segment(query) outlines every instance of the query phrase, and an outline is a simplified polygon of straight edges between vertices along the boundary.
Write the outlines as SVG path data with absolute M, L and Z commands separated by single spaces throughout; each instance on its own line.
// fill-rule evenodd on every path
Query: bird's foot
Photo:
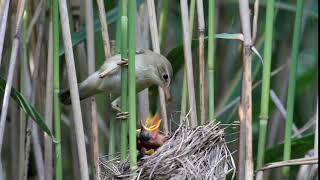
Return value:
M 103 78 L 110 74 L 111 74 L 116 71 L 121 67 L 119 66 L 116 67 L 112 69 L 107 69 L 102 72 L 99 74 L 99 78 Z
M 128 59 L 120 59 L 122 60 L 118 63 L 117 64 L 118 66 L 127 65 L 128 65 Z
M 111 107 L 116 113 L 116 117 L 114 118 L 119 119 L 127 119 L 129 115 L 129 113 L 127 112 L 122 112 L 120 108 L 118 99 L 117 99 L 111 103 Z
M 115 118 L 118 119 L 128 119 L 129 115 L 129 113 L 127 112 L 119 112 L 117 113 Z

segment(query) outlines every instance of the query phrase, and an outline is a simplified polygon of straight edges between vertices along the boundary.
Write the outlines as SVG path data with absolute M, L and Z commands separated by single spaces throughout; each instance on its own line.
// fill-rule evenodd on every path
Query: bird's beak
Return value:
M 159 118 L 157 112 L 152 118 L 150 114 L 149 115 L 146 121 L 145 126 L 142 122 L 141 124 L 142 128 L 146 131 L 152 132 L 158 130 L 160 125 L 161 121 Z
M 172 96 L 171 95 L 170 86 L 166 86 L 168 87 L 163 87 L 163 89 L 165 96 L 166 101 L 171 101 Z

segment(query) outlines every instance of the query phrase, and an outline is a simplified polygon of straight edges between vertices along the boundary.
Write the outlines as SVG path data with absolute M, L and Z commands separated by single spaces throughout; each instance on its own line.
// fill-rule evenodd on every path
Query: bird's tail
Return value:
M 94 95 L 100 92 L 102 92 L 94 87 L 96 87 L 95 85 L 96 81 L 94 80 L 98 77 L 94 77 L 98 75 L 94 74 L 91 76 L 90 76 L 83 82 L 78 86 L 79 88 L 79 92 L 80 100 L 82 100 Z M 71 103 L 71 101 L 70 90 L 68 89 L 63 91 L 59 94 L 59 98 L 62 103 L 66 105 L 70 105 Z

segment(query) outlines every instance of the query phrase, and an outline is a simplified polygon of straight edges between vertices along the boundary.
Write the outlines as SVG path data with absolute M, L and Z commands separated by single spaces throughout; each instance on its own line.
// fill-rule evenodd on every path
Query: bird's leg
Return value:
M 129 113 L 127 112 L 122 112 L 120 108 L 120 98 L 115 99 L 114 101 L 112 101 L 111 105 L 112 109 L 113 109 L 117 112 L 116 115 L 116 119 L 127 119 L 129 115 Z
M 127 59 L 123 59 L 118 63 L 116 64 L 119 65 L 112 69 L 107 69 L 102 72 L 99 74 L 99 78 L 103 78 L 109 74 L 117 70 L 123 65 L 128 65 L 128 61 Z
M 123 65 L 128 65 L 128 59 L 120 59 L 122 60 L 118 63 L 117 64 L 119 67 Z
M 121 67 L 119 66 L 116 67 L 112 69 L 107 69 L 102 72 L 99 74 L 99 78 L 103 78 L 109 74 L 119 69 Z

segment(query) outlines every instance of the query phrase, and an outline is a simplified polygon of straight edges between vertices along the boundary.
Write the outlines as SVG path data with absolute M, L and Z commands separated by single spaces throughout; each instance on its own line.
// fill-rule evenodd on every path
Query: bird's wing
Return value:
M 116 55 L 106 60 L 99 70 L 98 73 L 99 71 L 99 77 L 102 78 L 106 77 L 107 76 L 115 73 L 119 71 L 120 69 L 119 63 L 121 63 L 121 57 L 120 55 Z

